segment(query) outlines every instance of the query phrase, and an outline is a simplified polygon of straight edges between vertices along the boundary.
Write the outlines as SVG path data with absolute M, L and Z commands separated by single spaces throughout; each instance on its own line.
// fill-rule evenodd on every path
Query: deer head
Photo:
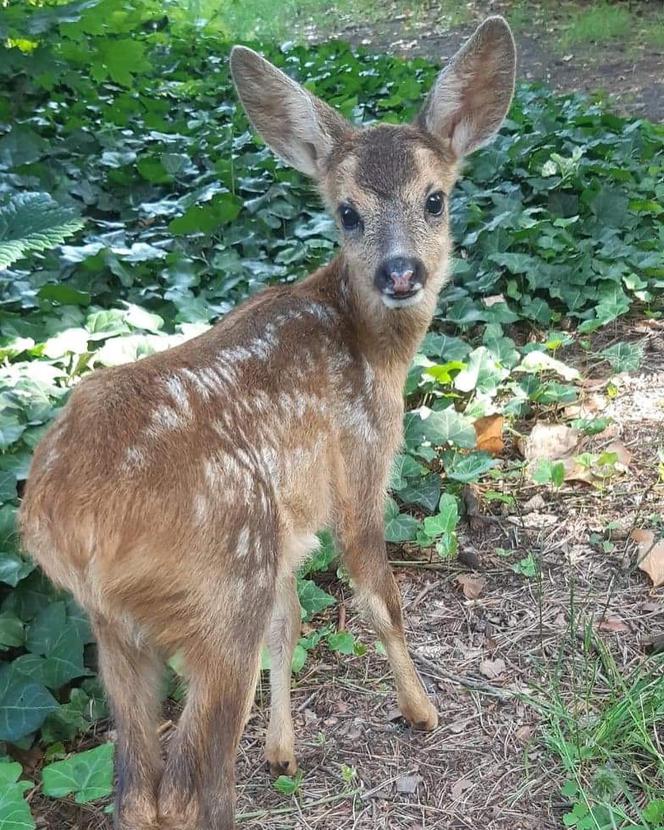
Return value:
M 446 276 L 451 243 L 448 226 L 448 202 L 462 157 L 488 141 L 500 126 L 513 96 L 515 68 L 515 46 L 509 27 L 502 17 L 491 17 L 483 23 L 439 75 L 414 123 L 407 125 L 374 125 L 358 128 L 253 51 L 242 46 L 232 49 L 230 64 L 237 91 L 252 124 L 279 157 L 317 182 L 322 196 L 340 229 L 343 259 L 354 296 L 368 313 L 379 317 L 420 306 L 430 315 Z

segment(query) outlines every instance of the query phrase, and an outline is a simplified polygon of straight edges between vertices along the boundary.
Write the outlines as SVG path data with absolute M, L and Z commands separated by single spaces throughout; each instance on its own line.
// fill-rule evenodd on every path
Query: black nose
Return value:
M 402 257 L 393 257 L 386 260 L 378 267 L 375 277 L 375 285 L 381 292 L 398 298 L 410 296 L 423 286 L 425 281 L 425 271 L 423 263 L 418 258 Z

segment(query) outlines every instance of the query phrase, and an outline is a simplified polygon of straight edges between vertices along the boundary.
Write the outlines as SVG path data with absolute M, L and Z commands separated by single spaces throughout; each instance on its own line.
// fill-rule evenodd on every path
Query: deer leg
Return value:
M 235 805 L 235 759 L 237 747 L 253 698 L 259 664 L 261 629 L 256 636 L 249 626 L 227 632 L 224 642 L 211 646 L 210 642 L 200 643 L 186 656 L 189 678 L 187 701 L 169 751 L 159 791 L 160 830 L 233 830 Z
M 271 709 L 266 743 L 265 756 L 274 775 L 294 775 L 297 769 L 297 763 L 294 751 L 294 733 L 291 712 L 290 692 L 291 680 L 291 667 L 293 652 L 300 634 L 300 608 L 294 577 L 290 576 L 281 580 L 277 587 L 274 607 L 268 629 L 267 643 L 270 657 L 270 675 Z
M 338 528 L 344 561 L 355 587 L 358 602 L 367 620 L 373 627 L 384 646 L 396 681 L 398 705 L 405 719 L 418 729 L 431 730 L 437 726 L 438 718 L 437 713 L 426 693 L 408 651 L 405 639 L 400 595 L 399 590 L 389 565 L 384 540 L 382 515 L 367 524 L 365 519 L 363 527 L 349 526 Z
M 124 631 L 120 625 L 97 618 L 92 620 L 98 647 L 99 665 L 117 730 L 116 762 L 117 778 L 117 790 L 114 822 L 117 830 L 157 830 L 157 793 L 162 767 L 157 729 L 160 709 L 160 685 L 163 663 L 154 651 Z

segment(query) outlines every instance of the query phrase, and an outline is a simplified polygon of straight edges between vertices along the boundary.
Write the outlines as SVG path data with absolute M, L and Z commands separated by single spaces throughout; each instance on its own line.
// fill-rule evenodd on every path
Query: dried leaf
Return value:
M 595 479 L 592 469 L 587 466 L 580 464 L 575 458 L 566 458 L 561 459 L 564 469 L 564 481 L 580 481 L 586 483 L 592 483 Z
M 650 577 L 655 588 L 664 585 L 664 540 L 655 543 L 655 537 L 653 531 L 642 529 L 635 529 L 631 535 L 633 540 L 638 543 L 639 556 L 638 567 Z
M 452 785 L 450 793 L 453 800 L 459 800 L 465 791 L 466 790 L 472 787 L 472 783 L 469 779 L 461 778 Z
M 553 371 L 567 381 L 578 380 L 581 374 L 577 370 L 554 358 L 546 352 L 536 351 L 530 351 L 523 359 L 520 365 L 516 367 L 516 371 L 524 371 L 528 372 L 539 371 Z
M 525 744 L 529 741 L 532 736 L 533 732 L 533 728 L 528 725 L 523 725 L 516 730 L 515 735 L 516 740 L 521 744 Z
M 617 464 L 622 466 L 626 470 L 631 462 L 632 454 L 621 441 L 615 441 L 606 447 L 605 453 L 615 453 L 618 457 Z
M 466 574 L 457 576 L 456 581 L 461 588 L 465 597 L 468 599 L 476 599 L 481 595 L 486 584 L 486 577 L 478 576 L 474 576 Z
M 622 633 L 629 632 L 630 628 L 625 621 L 619 617 L 614 615 L 610 615 L 600 620 L 597 627 L 599 630 L 606 631 L 613 633 Z
M 495 456 L 500 455 L 504 449 L 504 442 L 502 436 L 504 421 L 503 415 L 493 414 L 478 419 L 474 422 L 474 426 L 477 438 L 477 446 L 478 450 L 483 450 Z
M 496 658 L 495 660 L 487 659 L 480 662 L 479 671 L 486 677 L 490 679 L 495 679 L 501 676 L 506 671 L 506 664 L 502 658 Z
M 546 504 L 544 499 L 541 494 L 537 494 L 523 504 L 522 511 L 524 513 L 529 513 L 541 510 L 545 507 Z
M 496 304 L 505 302 L 505 297 L 501 293 L 497 295 L 493 295 L 484 297 L 483 300 L 485 306 L 490 307 Z
M 396 782 L 396 792 L 404 794 L 412 794 L 416 792 L 418 787 L 423 781 L 422 775 L 405 775 L 399 777 Z
M 581 435 L 578 430 L 563 425 L 540 422 L 535 425 L 529 436 L 519 442 L 519 448 L 526 460 L 531 461 L 542 459 L 557 460 L 571 456 L 579 447 Z

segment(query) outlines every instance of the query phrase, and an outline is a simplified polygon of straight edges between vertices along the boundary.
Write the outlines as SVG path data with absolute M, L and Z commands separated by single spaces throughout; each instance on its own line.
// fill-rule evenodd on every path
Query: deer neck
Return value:
M 341 253 L 328 266 L 329 279 L 335 285 L 338 304 L 361 351 L 370 363 L 376 367 L 398 375 L 403 383 L 413 358 L 433 318 L 437 297 L 426 295 L 419 304 L 400 309 L 387 308 L 377 294 L 368 302 L 357 288 L 363 275 L 353 274 Z M 366 285 L 366 276 L 363 281 Z

